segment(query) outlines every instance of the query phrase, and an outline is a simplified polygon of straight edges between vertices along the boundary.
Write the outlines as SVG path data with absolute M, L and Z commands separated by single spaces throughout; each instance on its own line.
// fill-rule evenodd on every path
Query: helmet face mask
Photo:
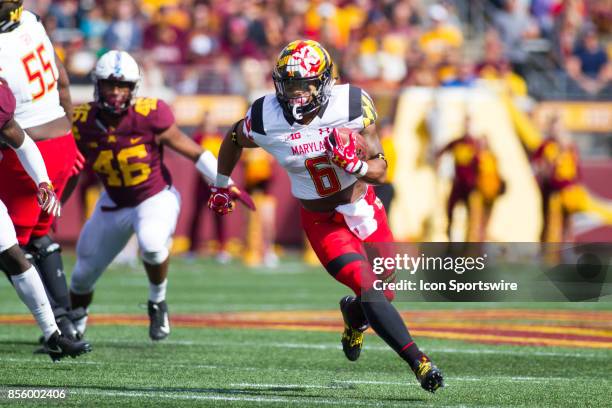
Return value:
M 132 99 L 136 94 L 140 80 L 140 70 L 137 63 L 128 53 L 121 51 L 109 51 L 99 59 L 92 74 L 92 79 L 94 83 L 94 98 L 99 107 L 105 111 L 114 115 L 120 115 L 127 111 L 131 105 Z
M 297 120 L 301 120 L 306 115 L 315 111 L 325 104 L 329 98 L 334 81 L 332 76 L 333 64 L 327 51 L 317 42 L 310 40 L 296 41 L 291 43 L 281 51 L 273 72 L 273 77 L 278 101 L 285 113 Z
M 23 11 L 23 0 L 5 0 L 0 2 L 0 34 L 12 31 L 19 26 L 21 20 L 21 16 Z
M 110 79 L 99 79 L 96 85 L 99 95 L 98 99 L 100 104 L 103 109 L 114 114 L 119 114 L 127 110 L 131 104 L 132 94 L 135 88 L 135 83 L 108 78 Z

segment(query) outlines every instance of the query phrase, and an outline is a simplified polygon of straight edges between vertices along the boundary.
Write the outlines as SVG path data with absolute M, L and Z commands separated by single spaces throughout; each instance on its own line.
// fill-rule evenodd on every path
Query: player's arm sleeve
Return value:
M 14 149 L 22 165 L 29 176 L 30 176 L 37 186 L 41 183 L 45 182 L 50 184 L 50 180 L 48 176 L 44 161 L 40 152 L 36 144 L 28 135 L 24 133 L 24 139 L 22 144 L 18 147 Z

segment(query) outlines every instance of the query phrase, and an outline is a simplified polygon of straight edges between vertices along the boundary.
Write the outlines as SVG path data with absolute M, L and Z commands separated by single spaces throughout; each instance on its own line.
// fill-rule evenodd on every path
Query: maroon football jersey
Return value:
M 156 135 L 169 128 L 175 121 L 169 106 L 161 100 L 149 98 L 138 98 L 115 128 L 106 128 L 98 117 L 99 107 L 92 102 L 78 106 L 74 109 L 73 126 L 73 133 L 82 152 L 103 184 L 110 198 L 120 207 L 133 207 L 171 185 L 171 177 L 163 162 L 163 147 L 155 142 Z
M 15 112 L 16 106 L 16 100 L 10 88 L 6 82 L 2 79 L 0 79 L 0 128 L 13 118 Z

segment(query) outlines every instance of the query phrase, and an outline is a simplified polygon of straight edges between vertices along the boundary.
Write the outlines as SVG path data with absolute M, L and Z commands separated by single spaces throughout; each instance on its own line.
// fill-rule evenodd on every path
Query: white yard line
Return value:
M 568 349 L 567 352 L 561 351 L 546 351 L 542 350 L 520 349 L 524 346 L 516 346 L 515 350 L 508 350 L 468 348 L 426 347 L 421 348 L 426 352 L 457 354 L 480 354 L 503 355 L 510 355 L 514 356 L 518 355 L 554 357 L 586 357 L 599 358 L 607 352 L 600 353 L 594 353 L 590 350 L 581 351 Z M 170 344 L 190 346 L 239 347 L 267 347 L 293 349 L 334 350 L 342 350 L 341 344 L 331 344 L 327 343 L 317 344 L 303 343 L 281 342 L 258 342 L 254 341 L 246 342 L 232 342 L 181 340 L 165 340 L 163 344 Z M 364 345 L 364 351 L 390 351 L 389 346 L 369 345 Z M 144 342 L 129 340 L 104 340 L 100 343 L 135 344 L 143 344 Z

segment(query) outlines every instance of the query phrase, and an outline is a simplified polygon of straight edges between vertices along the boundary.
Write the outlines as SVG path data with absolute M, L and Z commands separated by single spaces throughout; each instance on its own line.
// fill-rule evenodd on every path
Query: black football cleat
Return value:
M 57 326 L 62 335 L 72 340 L 81 340 L 78 336 L 78 332 L 73 323 L 68 313 L 64 312 L 55 318 Z M 39 343 L 44 345 L 44 336 L 39 336 Z
M 434 393 L 438 389 L 444 386 L 443 376 L 441 372 L 426 355 L 423 355 L 419 361 L 415 363 L 415 369 L 413 369 L 417 379 L 420 383 L 422 388 L 427 391 Z
M 149 335 L 152 340 L 157 341 L 165 339 L 170 333 L 170 328 L 168 314 L 168 308 L 166 302 L 162 301 L 157 303 L 148 300 L 148 313 L 150 320 Z
M 62 335 L 72 340 L 78 340 L 78 332 L 68 314 L 61 316 L 56 318 L 56 323 Z
M 341 339 L 343 351 L 347 359 L 351 361 L 355 361 L 359 358 L 363 344 L 364 336 L 363 332 L 367 329 L 367 325 L 363 326 L 358 329 L 354 329 L 349 323 L 349 319 L 346 313 L 346 306 L 351 302 L 355 301 L 355 297 L 349 296 L 345 296 L 340 301 L 340 308 L 344 322 L 344 330 Z
M 74 358 L 85 353 L 91 352 L 92 348 L 88 342 L 84 341 L 75 340 L 63 335 L 56 331 L 52 336 L 43 343 L 43 351 L 48 354 L 54 362 L 58 361 L 67 356 Z

